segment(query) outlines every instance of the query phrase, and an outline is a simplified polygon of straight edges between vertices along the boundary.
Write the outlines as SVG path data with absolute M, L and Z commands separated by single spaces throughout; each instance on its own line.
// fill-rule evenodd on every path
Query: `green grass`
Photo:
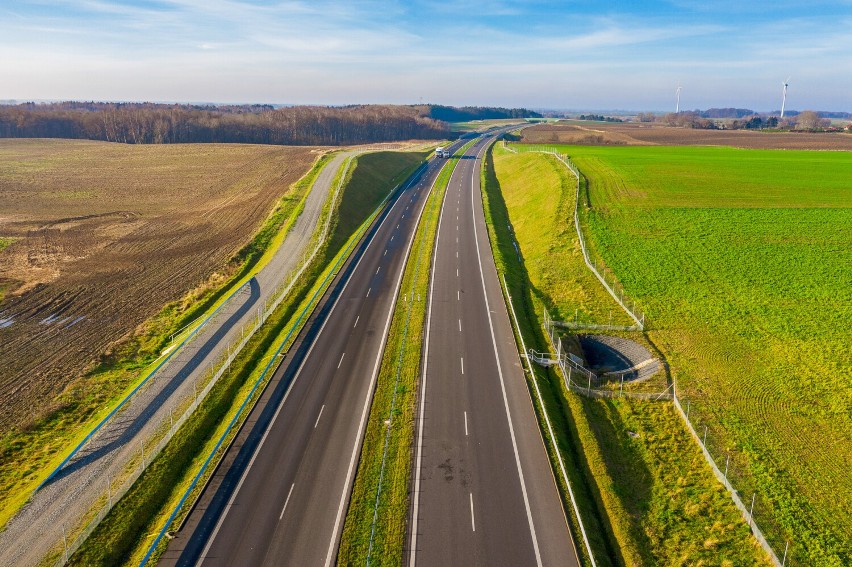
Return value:
M 736 485 L 745 499 L 758 492 L 758 522 L 779 554 L 790 539 L 792 565 L 849 565 L 852 561 L 852 495 L 842 488 L 852 485 L 852 390 L 848 324 L 852 315 L 852 199 L 848 181 L 852 176 L 852 155 L 842 152 L 741 150 L 725 148 L 643 147 L 619 148 L 563 147 L 587 178 L 591 208 L 583 211 L 590 243 L 649 317 L 653 328 L 648 335 L 667 355 L 682 398 L 690 399 L 694 421 L 710 425 L 710 448 L 719 459 L 730 452 Z
M 421 349 L 432 252 L 442 201 L 455 159 L 451 159 L 443 169 L 425 206 L 407 262 L 384 353 L 376 387 L 338 555 L 337 565 L 365 565 L 369 555 L 371 565 L 401 565 L 403 558 L 409 497 L 408 493 L 411 469 L 411 450 L 416 412 L 417 390 L 421 361 Z M 393 406 L 393 416 L 388 439 L 386 462 L 381 494 L 378 504 L 378 518 L 372 551 L 369 546 L 387 430 L 384 422 L 389 418 Z
M 16 240 L 12 238 L 6 238 L 0 237 L 0 253 L 4 250 L 9 246 Z
M 569 470 L 575 471 L 572 484 L 580 499 L 581 513 L 599 565 L 762 564 L 762 554 L 723 487 L 717 482 L 670 403 L 629 400 L 590 400 L 566 391 L 559 375 L 538 369 L 536 378 L 546 397 L 545 404 L 557 430 L 558 442 Z M 491 230 L 500 252 L 498 263 L 505 272 L 528 346 L 541 349 L 547 344 L 540 327 L 540 310 L 545 304 L 556 317 L 572 316 L 577 308 L 595 320 L 619 308 L 585 266 L 571 219 L 574 197 L 574 178 L 558 160 L 542 154 L 513 154 L 499 148 L 492 149 L 493 177 L 488 180 L 488 204 L 492 209 Z M 518 262 L 506 224 L 511 224 L 525 263 Z
M 370 213 L 399 181 L 399 176 L 419 165 L 422 153 L 410 153 L 400 160 L 395 155 L 390 167 L 380 161 L 371 159 L 359 168 L 351 168 L 337 208 L 330 211 L 328 203 L 323 215 L 332 214 L 332 230 L 325 246 L 289 296 L 270 317 L 232 365 L 232 371 L 227 377 L 223 377 L 192 417 L 75 555 L 71 563 L 79 565 L 109 565 L 138 563 L 155 533 L 163 524 L 231 419 L 259 376 L 266 361 L 273 355 L 298 315 L 322 284 L 344 252 L 349 250 L 374 218 Z M 177 519 L 176 524 L 189 509 L 188 504 Z M 357 191 L 357 198 L 347 195 Z M 166 547 L 161 544 L 157 555 Z M 251 403 L 260 395 L 260 388 Z M 200 492 L 201 483 L 193 496 Z M 371 202 L 372 208 L 363 208 Z

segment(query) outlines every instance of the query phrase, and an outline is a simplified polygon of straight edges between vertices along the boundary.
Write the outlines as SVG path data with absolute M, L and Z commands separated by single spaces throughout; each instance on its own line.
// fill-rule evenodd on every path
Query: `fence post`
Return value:
M 754 522 L 753 521 L 753 510 L 755 501 L 756 493 L 753 493 L 749 514 L 749 527 L 752 528 Z

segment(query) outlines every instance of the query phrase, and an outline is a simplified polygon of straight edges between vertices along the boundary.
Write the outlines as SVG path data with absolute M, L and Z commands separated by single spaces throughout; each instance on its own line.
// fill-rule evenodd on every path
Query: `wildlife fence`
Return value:
M 566 154 L 559 152 L 557 148 L 552 146 L 521 144 L 509 144 L 504 141 L 504 147 L 510 151 L 517 153 L 533 152 L 549 154 L 553 156 L 569 169 L 575 178 L 575 197 L 573 215 L 573 222 L 584 260 L 586 265 L 618 304 L 635 323 L 631 326 L 617 326 L 607 325 L 614 330 L 641 331 L 645 330 L 645 315 L 637 307 L 636 303 L 626 296 L 624 288 L 620 284 L 614 273 L 608 268 L 604 262 L 592 257 L 583 232 L 580 219 L 581 200 L 584 207 L 589 208 L 588 199 L 583 197 L 581 182 L 584 178 L 577 167 Z M 598 329 L 602 328 L 600 324 L 584 322 L 575 317 L 574 322 L 563 322 L 575 329 Z
M 721 431 L 714 434 L 710 419 L 696 423 L 691 401 L 679 397 L 674 380 L 666 390 L 658 392 L 640 392 L 624 388 L 623 381 L 614 381 L 611 376 L 598 375 L 583 366 L 582 359 L 566 352 L 557 328 L 610 330 L 621 331 L 645 329 L 645 316 L 632 305 L 628 305 L 614 275 L 608 278 L 608 270 L 590 257 L 578 215 L 581 202 L 588 207 L 588 202 L 581 190 L 582 175 L 567 155 L 560 153 L 556 147 L 543 145 L 507 144 L 504 140 L 504 148 L 514 152 L 539 152 L 553 155 L 572 172 L 576 180 L 576 196 L 574 214 L 574 224 L 586 264 L 626 312 L 637 322 L 629 328 L 576 321 L 553 321 L 545 309 L 543 313 L 543 321 L 552 353 L 539 353 L 530 349 L 527 354 L 532 360 L 544 364 L 556 364 L 559 368 L 566 386 L 570 391 L 592 398 L 613 398 L 626 397 L 649 400 L 672 400 L 675 408 L 702 452 L 714 475 L 727 490 L 747 525 L 773 565 L 780 567 L 806 565 L 806 558 L 795 558 L 794 550 L 772 513 L 773 507 L 768 499 L 760 495 L 749 472 L 745 456 L 728 449 Z M 765 526 L 766 534 L 757 524 Z

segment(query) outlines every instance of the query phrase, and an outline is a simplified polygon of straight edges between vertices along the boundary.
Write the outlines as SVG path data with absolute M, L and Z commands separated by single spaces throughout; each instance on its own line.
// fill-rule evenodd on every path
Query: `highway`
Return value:
M 444 160 L 432 161 L 415 182 L 403 188 L 347 262 L 278 369 L 186 521 L 159 562 L 164 565 L 329 565 L 334 564 L 372 395 L 408 249 L 429 190 Z
M 580 566 L 536 418 L 491 253 L 480 193 L 480 160 L 490 140 L 482 140 L 473 146 L 455 168 L 442 209 L 433 263 L 415 444 L 412 497 L 410 506 L 408 567 L 444 565 Z

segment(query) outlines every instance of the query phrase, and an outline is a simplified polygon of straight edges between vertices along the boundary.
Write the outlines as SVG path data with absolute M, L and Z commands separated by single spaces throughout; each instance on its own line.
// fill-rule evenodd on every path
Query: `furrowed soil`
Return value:
M 852 318 L 852 224 L 852 154 L 841 152 L 750 150 L 726 148 L 562 146 L 589 181 L 588 238 L 591 247 L 618 276 L 629 296 L 636 300 L 651 322 L 649 336 L 667 356 L 682 402 L 691 404 L 691 419 L 699 431 L 708 426 L 708 448 L 722 468 L 730 454 L 730 477 L 745 502 L 756 494 L 755 517 L 780 558 L 789 540 L 788 565 L 837 566 L 852 564 L 852 361 L 849 349 L 849 322 Z
M 590 500 L 580 504 L 587 532 L 591 534 L 598 565 L 766 565 L 765 553 L 759 548 L 724 488 L 715 478 L 670 401 L 622 399 L 590 399 L 567 391 L 558 372 L 535 368 L 543 377 L 539 383 L 552 391 L 557 425 L 559 412 L 566 416 L 559 432 L 565 454 L 577 460 L 568 466 L 586 477 L 574 480 L 574 489 Z M 575 181 L 568 169 L 554 157 L 540 153 L 512 153 L 496 145 L 491 154 L 495 178 L 488 179 L 489 200 L 503 198 L 512 238 L 516 239 L 524 265 L 507 271 L 524 273 L 528 281 L 526 292 L 514 292 L 521 318 L 529 318 L 531 327 L 540 327 L 541 307 L 546 307 L 555 319 L 572 319 L 579 310 L 581 322 L 608 323 L 610 311 L 617 314 L 616 324 L 630 324 L 624 313 L 586 266 L 573 224 Z M 655 380 L 654 386 L 642 385 L 642 391 L 660 391 L 666 387 Z M 539 343 L 527 343 L 528 348 L 548 350 L 542 336 Z M 633 340 L 645 342 L 640 332 L 623 335 Z M 510 266 L 517 258 L 513 251 L 503 257 Z M 494 219 L 496 229 L 507 224 Z
M 248 242 L 275 205 L 324 150 L 315 148 L 248 145 L 189 144 L 183 145 L 130 145 L 68 140 L 1 140 L 0 145 L 0 236 L 5 245 L 0 252 L 0 289 L 6 290 L 0 308 L 0 401 L 5 409 L 0 418 L 0 432 L 4 435 L 38 421 L 55 410 L 76 402 L 61 395 L 78 387 L 86 372 L 111 359 L 134 333 L 145 333 L 141 325 L 168 304 L 184 297 L 191 290 L 214 288 L 239 267 L 229 260 Z
M 635 123 L 614 123 L 573 121 L 567 124 L 543 124 L 525 128 L 522 132 L 524 142 L 538 144 L 607 145 L 708 145 L 758 149 L 837 150 L 852 151 L 852 134 L 840 133 L 784 132 L 765 132 L 741 130 L 708 130 L 672 127 L 659 124 Z

